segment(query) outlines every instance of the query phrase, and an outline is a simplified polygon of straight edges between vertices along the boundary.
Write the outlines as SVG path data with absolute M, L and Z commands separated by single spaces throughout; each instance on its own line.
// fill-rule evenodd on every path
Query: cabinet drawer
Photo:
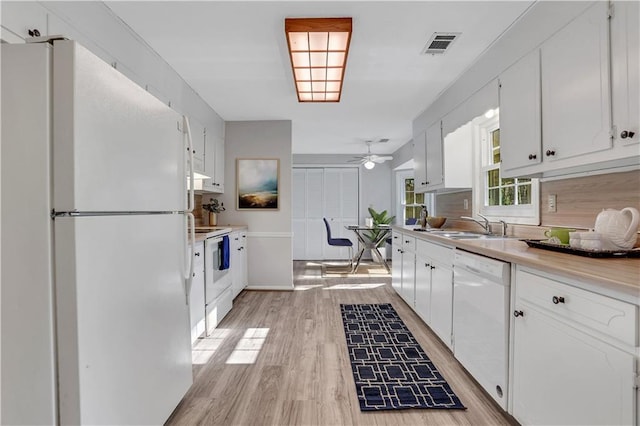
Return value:
M 396 248 L 400 248 L 402 247 L 403 235 L 402 233 L 394 231 L 392 231 L 392 245 Z
M 416 252 L 422 256 L 430 259 L 440 264 L 445 265 L 451 267 L 453 262 L 453 248 L 447 247 L 432 243 L 422 240 L 417 240 L 416 247 Z
M 518 269 L 516 276 L 516 293 L 518 301 L 524 301 L 543 308 L 548 311 L 583 327 L 587 327 L 593 330 L 614 338 L 632 346 L 637 346 L 637 306 L 571 286 L 567 284 Z
M 402 247 L 404 251 L 406 251 L 415 252 L 416 244 L 416 238 L 414 237 L 409 236 L 405 235 L 402 235 Z

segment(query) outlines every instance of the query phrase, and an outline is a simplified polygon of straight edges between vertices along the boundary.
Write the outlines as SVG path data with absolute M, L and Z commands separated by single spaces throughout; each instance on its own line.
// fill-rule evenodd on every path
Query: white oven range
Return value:
M 205 239 L 205 314 L 206 334 L 210 335 L 211 331 L 216 327 L 218 323 L 231 309 L 233 296 L 231 289 L 232 280 L 228 269 L 221 269 L 223 257 L 222 248 L 224 236 L 228 237 L 228 233 L 221 233 Z

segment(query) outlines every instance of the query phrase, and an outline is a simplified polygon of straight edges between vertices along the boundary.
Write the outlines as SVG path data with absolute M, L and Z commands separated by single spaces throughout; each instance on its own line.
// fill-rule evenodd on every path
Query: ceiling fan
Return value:
M 373 169 L 376 163 L 383 163 L 394 158 L 391 156 L 381 156 L 371 153 L 370 148 L 373 141 L 369 140 L 364 142 L 367 144 L 367 153 L 366 155 L 354 157 L 354 160 L 349 160 L 349 162 L 358 162 L 363 165 L 367 169 Z

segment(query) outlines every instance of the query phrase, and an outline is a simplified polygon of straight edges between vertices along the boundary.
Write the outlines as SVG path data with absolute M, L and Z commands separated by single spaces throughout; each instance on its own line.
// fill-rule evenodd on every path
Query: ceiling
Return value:
M 366 152 L 365 140 L 387 138 L 390 142 L 372 145 L 372 153 L 390 154 L 411 139 L 412 120 L 429 105 L 471 65 L 530 5 L 531 1 L 439 1 L 373 1 L 314 1 L 255 2 L 235 1 L 140 1 L 114 1 L 105 3 L 178 72 L 225 121 L 248 120 L 293 120 L 293 154 L 350 154 Z M 353 17 L 353 31 L 341 102 L 324 104 L 298 103 L 284 33 L 284 17 Z M 420 55 L 433 32 L 462 32 L 444 55 Z

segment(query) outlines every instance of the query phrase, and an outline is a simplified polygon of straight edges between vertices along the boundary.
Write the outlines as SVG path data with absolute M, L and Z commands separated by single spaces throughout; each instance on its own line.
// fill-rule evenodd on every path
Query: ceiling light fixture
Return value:
M 375 163 L 369 159 L 368 160 L 363 163 L 363 164 L 365 168 L 370 170 L 374 168 L 375 167 Z
M 342 86 L 352 30 L 352 18 L 285 18 L 285 31 L 293 72 L 294 81 L 299 102 L 340 102 Z

